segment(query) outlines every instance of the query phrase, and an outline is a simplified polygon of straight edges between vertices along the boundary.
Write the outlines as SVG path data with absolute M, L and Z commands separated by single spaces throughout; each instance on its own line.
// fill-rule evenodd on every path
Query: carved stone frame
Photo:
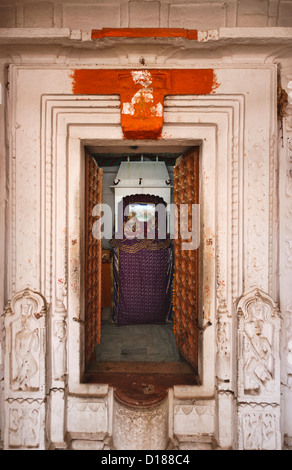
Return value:
M 238 296 L 242 283 L 242 266 L 240 252 L 238 235 L 242 214 L 237 197 L 242 190 L 240 175 L 242 163 L 242 126 L 244 103 L 243 96 L 233 96 L 229 99 L 215 96 L 205 97 L 195 97 L 189 96 L 184 98 L 168 98 L 165 104 L 165 136 L 160 146 L 180 140 L 183 130 L 183 141 L 192 144 L 201 142 L 201 177 L 203 181 L 202 206 L 204 221 L 203 239 L 204 243 L 202 247 L 204 271 L 203 288 L 209 295 L 204 295 L 203 308 L 204 312 L 203 327 L 210 321 L 211 325 L 202 333 L 200 346 L 201 354 L 200 372 L 202 384 L 198 386 L 173 387 L 174 404 L 198 397 L 211 400 L 216 390 L 214 353 L 216 349 L 215 330 L 216 318 L 215 311 L 225 305 L 231 313 L 233 300 Z M 88 393 L 100 399 L 108 400 L 108 385 L 82 384 L 80 380 L 83 369 L 82 334 L 83 330 L 82 291 L 82 277 L 80 269 L 82 265 L 82 250 L 79 242 L 81 231 L 79 209 L 82 205 L 81 193 L 76 192 L 76 188 L 82 188 L 83 165 L 82 167 L 83 145 L 91 143 L 112 146 L 123 141 L 118 122 L 119 101 L 105 97 L 84 97 L 84 101 L 66 98 L 63 102 L 51 96 L 43 96 L 43 107 L 46 111 L 46 135 L 51 136 L 50 126 L 52 122 L 54 148 L 53 159 L 59 169 L 55 183 L 58 196 L 64 203 L 58 205 L 58 211 L 64 211 L 63 215 L 59 214 L 58 221 L 68 220 L 68 239 L 64 234 L 62 225 L 55 227 L 56 238 L 54 242 L 58 259 L 54 278 L 58 280 L 54 290 L 68 291 L 68 356 L 70 357 L 68 373 L 69 394 L 77 394 L 85 397 Z M 228 365 L 228 386 L 226 381 L 218 387 L 217 398 L 219 402 L 221 394 L 226 395 L 225 390 L 232 388 L 232 374 L 233 360 L 231 356 Z M 216 259 L 216 252 L 225 251 L 230 242 L 234 248 L 229 253 L 232 273 L 227 270 L 228 260 L 221 257 Z M 225 171 L 225 161 L 219 158 L 220 153 L 226 155 L 232 169 L 232 186 Z M 225 227 L 231 218 L 233 231 L 229 240 L 225 238 Z M 222 204 L 217 215 L 215 211 L 215 202 L 216 194 L 220 194 Z M 179 427 L 174 416 L 174 425 L 171 432 L 177 437 Z M 66 171 L 62 157 L 65 151 L 67 155 L 67 162 L 70 172 Z M 64 178 L 68 178 L 68 195 L 63 184 Z M 66 207 L 75 207 L 72 213 L 66 213 Z M 110 129 L 109 137 L 105 139 L 105 128 Z M 233 147 L 229 145 L 229 138 L 237 143 Z M 68 249 L 68 265 L 63 257 Z M 232 321 L 230 312 L 227 316 L 230 326 Z M 228 345 L 232 350 L 232 334 Z M 220 172 L 222 176 L 218 189 L 218 181 Z M 229 409 L 232 416 L 233 408 L 232 402 Z M 233 440 L 230 434 L 225 440 Z M 213 425 L 215 430 L 215 416 L 213 416 Z M 217 222 L 219 217 L 221 221 L 220 227 Z M 178 118 L 182 124 L 176 125 Z M 229 277 L 228 282 L 222 282 Z
M 215 437 L 220 447 L 237 447 L 235 430 L 236 414 L 235 394 L 237 389 L 236 358 L 236 329 L 234 301 L 253 285 L 258 285 L 275 297 L 277 293 L 275 272 L 276 254 L 274 237 L 276 212 L 275 179 L 275 111 L 270 103 L 275 95 L 276 67 L 272 65 L 254 66 L 260 77 L 268 77 L 270 87 L 266 91 L 264 102 L 270 106 L 260 138 L 255 127 L 258 117 L 250 101 L 262 84 L 248 85 L 242 89 L 228 79 L 231 72 L 227 65 L 216 71 L 221 86 L 220 94 L 166 98 L 163 135 L 158 145 L 176 142 L 201 144 L 202 209 L 204 224 L 202 236 L 203 270 L 202 308 L 204 312 L 203 328 L 209 320 L 212 325 L 202 331 L 200 372 L 202 385 L 192 387 L 174 387 L 169 393 L 169 436 L 183 442 L 189 438 L 182 433 L 186 428 L 194 441 L 201 436 Z M 103 439 L 112 432 L 113 398 L 109 385 L 81 384 L 81 377 L 84 363 L 82 339 L 83 323 L 82 286 L 81 266 L 83 261 L 80 242 L 84 145 L 91 143 L 113 146 L 124 142 L 120 127 L 120 104 L 117 96 L 73 96 L 70 89 L 69 71 L 57 67 L 49 72 L 56 75 L 62 82 L 54 95 L 47 95 L 45 86 L 40 79 L 35 95 L 35 107 L 41 102 L 40 120 L 36 124 L 41 131 L 40 180 L 40 223 L 41 227 L 40 262 L 35 271 L 30 267 L 26 271 L 16 236 L 16 221 L 23 222 L 22 205 L 17 198 L 16 184 L 25 183 L 26 173 L 20 174 L 14 158 L 11 158 L 11 178 L 10 235 L 9 261 L 11 268 L 8 285 L 10 296 L 22 289 L 22 274 L 28 285 L 37 286 L 50 305 L 47 379 L 49 412 L 46 421 L 49 440 L 60 447 L 65 445 L 66 434 L 71 439 L 86 438 Z M 21 88 L 32 72 L 45 71 L 46 67 L 13 65 L 11 69 L 11 91 Z M 20 123 L 24 127 L 19 134 L 16 128 L 12 129 L 11 155 L 17 152 L 25 137 L 25 119 L 13 101 L 11 111 L 11 124 Z M 248 232 L 248 223 L 258 222 L 265 235 L 260 248 Z M 57 349 L 64 360 L 60 369 L 54 371 L 54 358 Z M 84 428 L 83 405 L 88 409 L 87 417 L 92 416 L 90 427 Z M 259 202 L 253 188 L 255 184 L 259 184 L 263 195 Z M 240 73 L 249 66 L 232 66 L 232 73 Z M 208 416 L 205 421 L 192 419 L 194 413 L 200 416 L 206 412 Z M 31 233 L 28 221 L 24 223 L 23 231 L 26 235 Z M 34 149 L 34 158 L 39 158 L 38 150 Z M 97 419 L 93 409 L 101 410 Z M 60 329 L 56 335 L 55 323 Z

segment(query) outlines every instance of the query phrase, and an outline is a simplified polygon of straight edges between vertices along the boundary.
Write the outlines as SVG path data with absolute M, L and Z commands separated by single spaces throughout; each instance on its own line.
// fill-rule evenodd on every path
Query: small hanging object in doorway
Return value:
M 114 180 L 113 179 L 113 184 L 116 185 L 118 185 L 120 181 L 120 179 L 116 180 L 118 181 Z
M 166 180 L 165 181 L 166 185 L 169 185 L 171 181 L 170 179 Z
M 139 185 L 141 185 L 142 179 L 144 178 L 139 178 Z

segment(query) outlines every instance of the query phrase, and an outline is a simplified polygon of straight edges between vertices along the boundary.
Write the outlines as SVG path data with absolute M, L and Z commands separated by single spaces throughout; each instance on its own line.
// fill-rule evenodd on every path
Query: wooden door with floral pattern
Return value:
M 174 291 L 175 295 L 174 304 L 174 310 L 175 332 L 177 344 L 181 355 L 188 361 L 197 373 L 198 365 L 198 342 L 199 336 L 198 332 L 199 302 L 199 254 L 198 243 L 193 239 L 189 239 L 185 236 L 186 232 L 192 233 L 192 226 L 199 223 L 197 210 L 199 202 L 199 149 L 196 147 L 189 150 L 183 155 L 177 159 L 174 169 L 174 202 L 177 208 L 177 219 L 175 244 L 174 248 L 175 254 L 175 284 Z M 199 239 L 199 228 L 197 225 L 196 237 Z M 187 208 L 187 219 L 184 215 Z M 192 217 L 197 217 L 197 220 L 192 220 Z M 191 238 L 195 236 L 194 233 Z
M 100 344 L 101 328 L 101 282 L 102 260 L 101 220 L 101 217 L 97 218 L 93 210 L 97 204 L 102 204 L 102 186 L 103 170 L 99 168 L 94 158 L 87 152 L 85 154 L 85 273 L 84 277 L 85 285 L 85 363 L 88 364 L 96 348 L 96 344 Z

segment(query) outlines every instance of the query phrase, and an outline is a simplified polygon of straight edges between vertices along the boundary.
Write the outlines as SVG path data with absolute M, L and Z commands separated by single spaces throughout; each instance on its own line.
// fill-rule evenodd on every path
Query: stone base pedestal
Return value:
M 160 402 L 154 404 L 150 401 L 142 406 L 133 406 L 129 405 L 129 399 L 126 403 L 116 392 L 114 396 L 113 417 L 113 445 L 115 450 L 163 450 L 167 448 L 168 442 L 168 416 L 169 410 L 167 397 L 163 396 Z

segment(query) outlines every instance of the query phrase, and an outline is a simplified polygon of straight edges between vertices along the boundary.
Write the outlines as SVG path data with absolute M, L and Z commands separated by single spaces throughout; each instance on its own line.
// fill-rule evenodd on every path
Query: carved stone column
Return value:
M 5 422 L 4 449 L 46 449 L 45 425 L 46 405 L 45 375 L 46 371 L 46 320 L 47 306 L 44 297 L 28 288 L 15 294 L 6 307 L 4 316 L 5 320 L 5 388 L 4 394 L 5 404 Z
M 237 402 L 238 424 L 238 448 L 245 450 L 274 450 L 281 449 L 280 418 L 280 357 L 279 353 L 280 325 L 280 314 L 278 308 L 269 295 L 259 289 L 255 289 L 240 298 L 237 303 L 237 313 L 238 325 L 237 329 L 238 351 L 238 379 Z
M 225 299 L 221 299 L 217 311 L 216 337 L 217 341 L 216 368 L 217 408 L 218 431 L 217 436 L 218 445 L 222 448 L 230 448 L 234 446 L 234 407 L 234 394 L 232 380 L 232 318 L 227 308 Z M 223 425 L 227 422 L 231 424 L 229 426 Z
M 48 424 L 47 424 L 49 431 L 51 448 L 56 448 L 61 449 L 66 448 L 65 436 L 66 432 L 65 427 L 65 410 L 67 403 L 67 397 L 65 392 L 67 380 L 67 324 L 66 320 L 67 316 L 67 311 L 64 304 L 64 295 L 60 295 L 60 298 L 56 300 L 56 305 L 52 313 L 52 380 L 49 393 L 48 410 Z

